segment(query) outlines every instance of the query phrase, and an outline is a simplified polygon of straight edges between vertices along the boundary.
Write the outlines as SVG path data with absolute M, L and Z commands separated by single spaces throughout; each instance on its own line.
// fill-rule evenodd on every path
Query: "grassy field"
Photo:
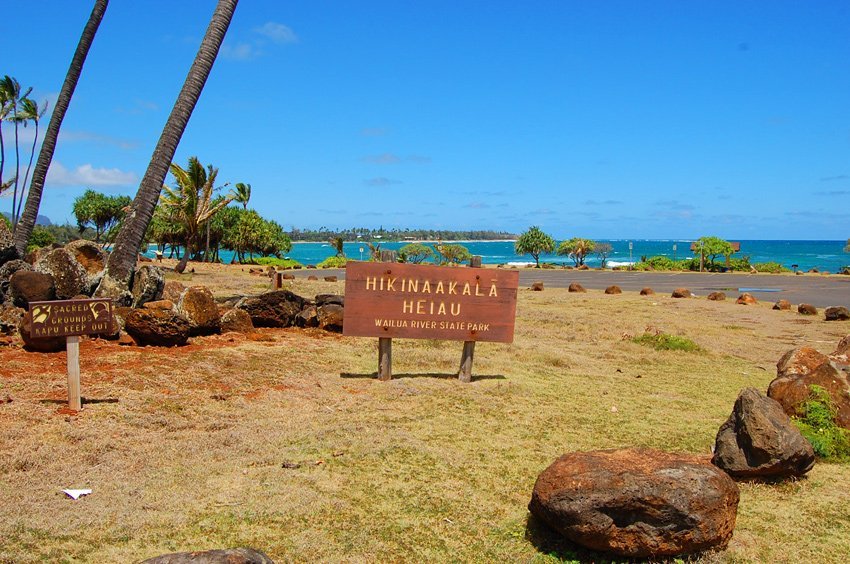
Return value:
M 195 339 L 178 349 L 124 347 L 105 341 L 83 340 L 81 352 L 84 410 L 76 415 L 65 410 L 65 355 L 29 353 L 13 347 L 0 351 L 0 562 L 130 562 L 172 551 L 251 546 L 279 561 L 477 561 L 543 562 L 598 557 L 577 551 L 530 518 L 526 508 L 537 474 L 564 451 L 641 446 L 709 455 L 718 428 L 728 416 L 741 387 L 767 388 L 782 352 L 805 344 L 830 353 L 850 325 L 771 310 L 767 304 L 748 306 L 662 296 L 568 294 L 566 290 L 520 291 L 514 344 L 478 344 L 471 385 L 455 380 L 462 344 L 442 341 L 394 341 L 394 381 L 376 382 L 377 339 L 349 338 L 313 330 L 273 329 L 249 337 L 232 334 Z M 844 562 L 850 551 L 850 465 L 818 464 L 806 479 L 777 485 L 742 483 L 737 529 L 727 551 L 699 556 L 706 562 Z M 187 284 L 209 284 L 218 295 L 260 291 L 267 281 L 237 268 L 186 276 Z M 658 351 L 630 340 L 648 331 L 687 337 L 701 347 L 697 352 Z M 305 297 L 328 291 L 342 292 L 343 283 L 297 282 L 293 289 Z M 93 493 L 74 502 L 59 491 L 67 487 L 93 489 Z

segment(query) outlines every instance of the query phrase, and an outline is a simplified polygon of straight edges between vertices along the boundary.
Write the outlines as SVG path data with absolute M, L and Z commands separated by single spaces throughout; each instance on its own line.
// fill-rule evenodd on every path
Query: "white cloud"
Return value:
M 136 149 L 137 143 L 135 142 L 87 131 L 61 130 L 59 136 L 59 142 L 92 142 L 100 144 L 114 145 L 123 149 Z
M 89 164 L 82 165 L 72 170 L 67 168 L 57 161 L 53 161 L 48 172 L 47 184 L 66 186 L 97 186 L 101 187 L 108 186 L 124 186 L 138 183 L 138 178 L 135 173 L 123 171 L 116 168 L 96 168 Z
M 237 60 L 241 61 L 250 60 L 262 55 L 262 52 L 254 45 L 247 43 L 238 43 L 234 46 L 229 44 L 222 45 L 221 54 L 224 58 L 231 60 Z
M 273 42 L 281 44 L 292 43 L 297 43 L 299 40 L 297 36 L 292 29 L 285 25 L 275 22 L 268 22 L 252 31 L 272 40 Z

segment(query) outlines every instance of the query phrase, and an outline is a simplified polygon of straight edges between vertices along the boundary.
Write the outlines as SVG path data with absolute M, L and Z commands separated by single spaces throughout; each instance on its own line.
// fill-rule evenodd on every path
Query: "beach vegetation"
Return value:
M 755 270 L 761 273 L 775 273 L 790 272 L 789 268 L 786 268 L 781 264 L 777 262 L 763 262 L 761 263 L 755 263 L 752 265 Z
M 230 210 L 236 210 L 234 225 L 226 231 L 221 242 L 223 246 L 234 251 L 239 261 L 243 263 L 253 261 L 255 254 L 265 257 L 271 256 L 278 257 L 292 249 L 291 241 L 283 229 L 277 222 L 262 218 L 259 213 L 252 209 L 244 210 L 237 208 L 224 208 Z
M 594 249 L 595 254 L 600 258 L 600 267 L 605 269 L 608 258 L 613 251 L 613 247 L 612 244 L 604 242 L 595 242 Z
M 429 241 L 509 241 L 517 239 L 517 235 L 506 231 L 488 230 L 444 230 L 409 228 L 378 229 L 362 227 L 354 227 L 345 229 L 333 230 L 323 227 L 316 229 L 301 229 L 293 226 L 288 234 L 293 241 L 302 242 L 327 242 L 331 237 L 340 236 L 346 241 L 372 241 L 378 239 L 385 241 L 416 242 Z
M 727 241 L 715 236 L 705 236 L 698 239 L 694 244 L 694 252 L 708 260 L 708 270 L 716 270 L 717 267 L 715 263 L 717 257 L 722 256 L 727 257 L 731 256 L 734 252 L 732 245 Z
M 233 189 L 234 195 L 233 201 L 242 205 L 244 210 L 247 210 L 247 206 L 250 200 L 251 196 L 251 191 L 252 189 L 251 184 L 240 183 L 235 184 Z
M 538 226 L 532 226 L 526 232 L 522 233 L 516 241 L 514 246 L 516 254 L 520 255 L 525 254 L 530 254 L 535 261 L 536 268 L 540 267 L 539 256 L 543 253 L 550 253 L 554 251 L 556 243 L 552 237 L 544 232 Z
M 811 444 L 817 456 L 825 460 L 842 461 L 850 460 L 850 432 L 836 424 L 837 410 L 828 391 L 823 387 L 816 385 L 811 385 L 809 398 L 801 407 L 799 416 L 792 419 L 802 434 Z
M 175 181 L 174 187 L 163 186 L 160 202 L 171 214 L 171 218 L 182 226 L 184 250 L 183 255 L 174 270 L 179 273 L 183 272 L 192 254 L 200 250 L 203 230 L 212 217 L 236 197 L 232 192 L 221 198 L 215 198 L 214 193 L 221 188 L 214 186 L 219 170 L 210 164 L 205 168 L 195 156 L 189 158 L 186 170 L 174 162 L 170 165 L 170 171 Z M 248 239 L 252 241 L 259 240 L 259 236 Z
M 319 269 L 320 268 L 344 268 L 349 260 L 344 256 L 333 256 L 325 259 L 317 265 Z
M 650 347 L 659 351 L 663 350 L 693 352 L 700 351 L 700 347 L 693 341 L 685 337 L 659 332 L 647 332 L 643 334 L 632 338 L 633 342 Z
M 11 223 L 13 227 L 17 225 L 21 212 L 21 205 L 35 150 L 38 136 L 38 123 L 46 108 L 46 102 L 41 108 L 29 96 L 33 88 L 22 89 L 18 80 L 6 74 L 0 80 L 0 195 L 12 188 Z M 21 167 L 21 151 L 19 133 L 21 127 L 27 127 L 30 122 L 34 123 L 35 134 L 30 152 L 29 162 L 23 182 L 20 177 Z M 3 122 L 10 123 L 14 133 L 14 143 L 12 153 L 14 157 L 14 173 L 7 179 L 5 178 L 6 150 L 3 135 Z
M 440 243 L 436 245 L 437 252 L 440 256 L 439 259 L 439 263 L 443 265 L 457 265 L 463 262 L 471 260 L 472 256 L 470 252 L 465 246 L 458 244 L 446 244 Z
M 336 253 L 336 257 L 345 258 L 344 247 L 344 240 L 341 236 L 336 236 L 331 238 L 328 242 L 334 249 Z
M 127 209 L 131 202 L 129 196 L 109 196 L 89 189 L 74 200 L 72 209 L 77 222 L 78 231 L 82 234 L 89 228 L 94 228 L 94 241 L 100 243 L 103 236 L 106 242 L 110 241 L 116 227 L 124 217 Z
M 576 237 L 571 239 L 561 242 L 557 249 L 557 254 L 563 256 L 567 256 L 573 260 L 576 267 L 584 265 L 586 258 L 594 251 L 596 243 L 592 240 Z
M 52 231 L 43 226 L 35 226 L 29 240 L 27 248 L 27 253 L 38 248 L 42 248 L 50 246 L 56 243 L 56 238 Z
M 399 261 L 408 263 L 419 264 L 434 257 L 434 251 L 430 246 L 420 243 L 410 243 L 400 248 L 398 252 Z
M 288 258 L 272 257 L 268 256 L 266 257 L 255 257 L 248 263 L 264 266 L 272 266 L 276 268 L 282 268 L 286 269 L 304 266 L 301 263 L 295 260 Z

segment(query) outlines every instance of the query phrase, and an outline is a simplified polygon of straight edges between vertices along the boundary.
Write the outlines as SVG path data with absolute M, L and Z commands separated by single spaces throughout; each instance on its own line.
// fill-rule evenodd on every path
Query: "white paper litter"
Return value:
M 76 500 L 82 496 L 87 495 L 92 493 L 92 489 L 64 489 L 61 491 L 73 499 Z

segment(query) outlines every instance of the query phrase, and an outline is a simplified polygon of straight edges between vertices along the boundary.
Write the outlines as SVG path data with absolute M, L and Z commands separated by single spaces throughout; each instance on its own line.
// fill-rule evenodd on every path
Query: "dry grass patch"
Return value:
M 637 445 L 709 455 L 714 436 L 744 385 L 766 389 L 778 358 L 790 345 L 779 336 L 829 352 L 835 340 L 827 323 L 792 324 L 794 318 L 762 307 L 656 297 L 651 301 L 626 293 L 614 301 L 600 293 L 568 294 L 565 290 L 520 293 L 515 343 L 509 345 L 485 343 L 477 345 L 473 384 L 457 382 L 460 343 L 398 340 L 394 344 L 394 381 L 376 382 L 377 341 L 295 329 L 263 330 L 273 341 L 258 342 L 231 335 L 199 338 L 179 349 L 126 348 L 96 340 L 83 342 L 83 396 L 113 402 L 89 403 L 79 415 L 64 415 L 57 400 L 64 395 L 64 354 L 47 355 L 0 349 L 0 399 L 9 393 L 14 401 L 0 405 L 0 538 L 0 561 L 133 561 L 170 551 L 244 545 L 260 548 L 279 561 L 545 561 L 570 556 L 569 549 L 544 530 L 529 524 L 526 506 L 537 474 L 564 451 Z M 850 550 L 848 465 L 818 464 L 808 479 L 781 485 L 743 484 L 738 526 L 728 551 L 701 557 L 710 561 L 841 561 Z M 622 338 L 643 333 L 648 326 L 695 341 L 704 352 L 655 351 Z M 302 283 L 293 290 L 304 295 L 341 290 L 341 283 Z M 74 502 L 58 492 L 63 487 L 91 487 L 95 493 Z M 216 295 L 224 295 L 247 284 L 232 281 Z

